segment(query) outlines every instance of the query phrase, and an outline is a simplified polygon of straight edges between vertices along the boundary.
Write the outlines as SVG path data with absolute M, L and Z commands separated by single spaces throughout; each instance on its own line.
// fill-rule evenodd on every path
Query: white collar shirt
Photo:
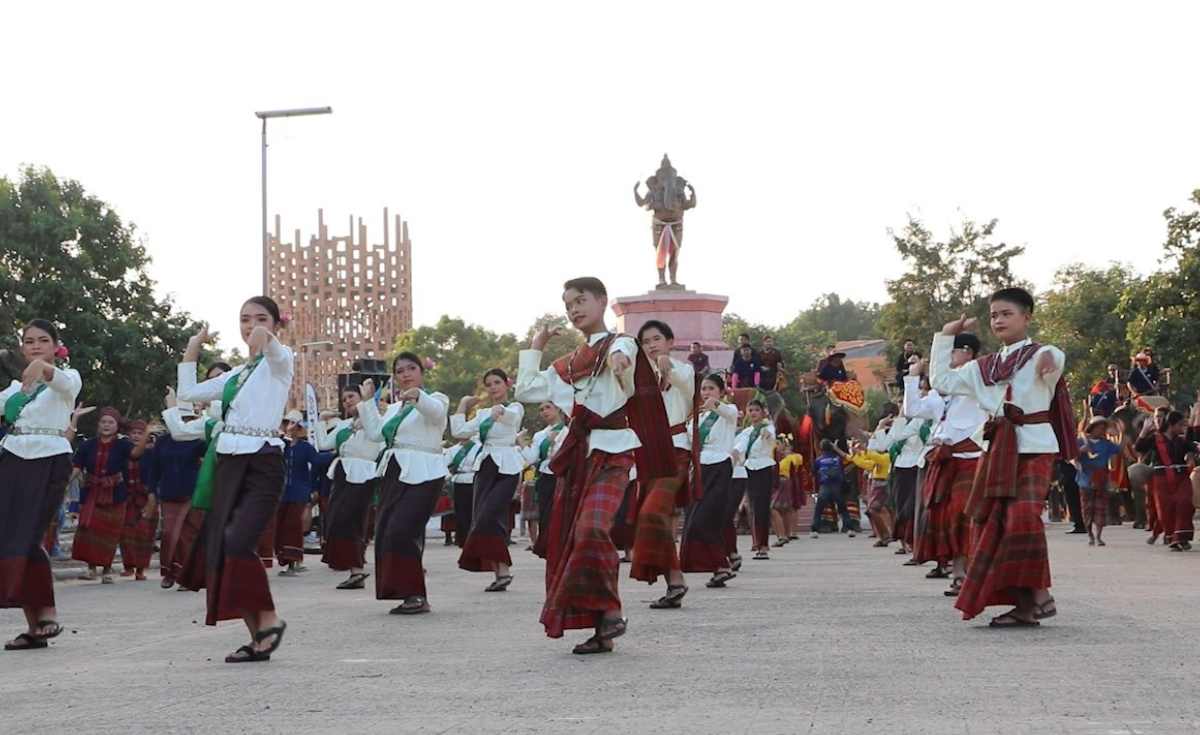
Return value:
M 481 447 L 477 436 L 470 437 L 471 445 L 458 466 L 458 471 L 450 475 L 451 482 L 455 484 L 472 484 L 475 476 L 475 463 Z M 444 457 L 448 471 L 450 467 L 462 448 L 462 444 L 454 444 L 444 450 Z
M 278 432 L 286 407 L 294 372 L 293 352 L 272 336 L 264 350 L 264 358 L 247 378 L 227 412 L 217 442 L 218 454 L 236 455 L 257 453 L 265 443 L 283 449 L 284 443 Z M 220 400 L 227 381 L 237 379 L 250 365 L 245 364 L 215 378 L 198 383 L 196 362 L 185 362 L 178 365 L 178 396 L 181 400 L 195 402 Z M 276 436 L 262 436 L 270 432 L 275 432 Z
M 360 419 L 346 418 L 339 421 L 332 430 L 326 430 L 321 422 L 317 423 L 314 430 L 316 447 L 321 451 L 338 450 L 338 455 L 330 465 L 326 476 L 330 479 L 335 479 L 337 467 L 342 467 L 347 482 L 354 484 L 364 484 L 376 478 L 377 460 L 384 448 L 383 441 L 370 441 Z M 338 448 L 336 443 L 337 435 L 345 429 L 350 429 L 353 434 Z
M 776 436 L 774 426 L 766 420 L 753 446 L 748 448 L 750 438 L 754 431 L 754 426 L 748 426 L 737 435 L 734 446 L 744 459 L 744 465 L 747 470 L 759 470 L 776 465 L 774 457 L 776 442 Z
M 536 465 L 539 473 L 545 475 L 554 475 L 549 465 L 564 441 L 568 432 L 565 426 L 559 428 L 550 446 L 544 459 L 540 459 L 542 446 L 556 428 L 552 426 L 547 426 L 534 434 L 529 446 L 522 450 L 526 462 L 530 465 Z
M 929 451 L 940 445 L 953 445 L 967 439 L 973 439 L 979 447 L 984 447 L 983 426 L 987 417 L 975 400 L 967 396 L 954 396 L 944 397 L 932 390 L 923 398 L 919 393 L 919 378 L 906 375 L 903 408 L 904 415 L 910 418 L 925 419 L 936 422 L 929 438 Z M 980 457 L 981 451 L 955 453 L 953 457 L 961 459 L 972 459 Z
M 398 426 L 391 446 L 386 445 L 377 467 L 377 476 L 384 477 L 390 461 L 395 461 L 401 470 L 399 478 L 400 483 L 415 485 L 446 477 L 448 473 L 441 445 L 446 428 L 449 403 L 448 397 L 439 392 L 427 393 L 422 388 L 415 403 L 415 410 L 410 411 Z M 381 416 L 374 397 L 360 402 L 358 408 L 369 441 L 384 441 L 382 429 L 391 419 L 401 413 L 406 404 L 399 402 L 389 405 L 385 414 Z
M 474 470 L 478 472 L 486 458 L 490 457 L 502 475 L 513 475 L 520 474 L 525 465 L 520 449 L 516 446 L 516 436 L 520 430 L 524 414 L 524 406 L 517 401 L 504 406 L 500 418 L 492 423 L 481 451 L 476 455 Z M 472 419 L 467 420 L 464 414 L 456 413 L 450 417 L 450 435 L 457 439 L 467 439 L 479 436 L 483 423 L 492 416 L 492 408 L 480 408 Z
M 668 388 L 662 393 L 669 424 L 672 428 L 686 425 L 692 413 L 695 388 L 695 375 L 694 368 L 690 363 L 671 358 L 672 368 L 668 378 Z M 671 435 L 674 447 L 686 450 L 690 446 L 690 442 L 686 432 Z M 652 362 L 656 375 L 658 375 L 657 365 Z
M 720 403 L 715 410 L 718 417 L 712 425 L 701 449 L 700 460 L 702 465 L 709 465 L 721 463 L 731 458 L 734 442 L 737 432 L 737 407 L 729 403 Z M 702 411 L 697 419 L 702 426 L 711 411 Z M 686 436 L 691 437 L 691 421 Z
M 66 432 L 82 385 L 79 373 L 72 369 L 55 368 L 52 378 L 38 395 L 26 404 L 14 425 L 15 432 L 11 431 L 0 440 L 0 451 L 10 452 L 20 458 L 30 460 L 72 453 L 71 443 L 64 436 L 49 434 L 21 434 L 21 430 L 56 432 Z M 20 392 L 22 383 L 14 380 L 9 387 L 0 392 L 0 411 L 10 397 Z

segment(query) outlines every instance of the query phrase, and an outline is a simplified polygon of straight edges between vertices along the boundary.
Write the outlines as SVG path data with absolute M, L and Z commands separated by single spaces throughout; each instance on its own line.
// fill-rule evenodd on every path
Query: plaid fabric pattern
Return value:
M 882 513 L 888 506 L 888 484 L 886 480 L 872 480 L 868 497 L 868 513 L 873 515 Z
M 584 629 L 596 627 L 604 612 L 620 609 L 621 603 L 618 592 L 619 560 L 610 533 L 629 480 L 629 475 L 635 461 L 632 451 L 616 455 L 594 450 L 587 459 L 585 479 L 579 497 L 574 497 L 567 477 L 560 479 L 550 530 L 547 565 L 547 593 L 541 617 L 547 636 L 559 639 L 567 629 Z
M 677 470 L 673 477 L 656 479 L 648 483 L 637 517 L 632 554 L 631 578 L 654 584 L 660 576 L 666 577 L 671 570 L 680 570 L 680 563 L 676 548 L 674 528 L 674 517 L 676 494 L 688 484 L 690 456 L 686 450 L 676 449 Z
M 977 463 L 975 459 L 950 458 L 942 461 L 940 470 L 936 473 L 927 471 L 922 496 L 926 501 L 925 510 L 921 516 L 920 542 L 916 546 L 916 559 L 921 562 L 934 561 L 940 564 L 948 564 L 958 557 L 966 557 L 969 552 L 969 526 L 964 515 L 974 480 Z M 929 487 L 934 482 L 942 487 Z
M 1151 481 L 1158 499 L 1158 517 L 1163 533 L 1167 534 L 1172 542 L 1189 542 L 1193 539 L 1194 531 L 1193 518 L 1195 510 L 1193 504 L 1192 489 L 1188 472 L 1176 472 L 1173 481 L 1164 473 L 1156 471 Z
M 1015 589 L 1045 589 L 1051 586 L 1050 571 L 1044 526 L 1041 519 L 1054 467 L 1054 454 L 1019 455 L 1016 471 L 1016 496 L 1009 498 L 988 498 L 983 501 L 984 520 L 976 522 L 972 529 L 972 549 L 965 579 L 954 606 L 962 612 L 964 620 L 972 619 L 990 605 L 1016 605 Z
M 86 563 L 90 566 L 107 567 L 111 566 L 124 531 L 126 512 L 126 502 L 107 505 L 96 505 L 86 527 L 81 525 L 76 532 L 72 552 L 72 558 Z
M 145 569 L 149 567 L 154 549 L 154 541 L 157 529 L 157 518 L 143 518 L 144 507 L 136 505 L 131 498 L 126 507 L 126 515 L 120 545 L 123 565 L 125 569 Z

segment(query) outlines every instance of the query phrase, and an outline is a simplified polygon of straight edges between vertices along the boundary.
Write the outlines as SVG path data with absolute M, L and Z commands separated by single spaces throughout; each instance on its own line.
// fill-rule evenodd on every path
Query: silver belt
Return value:
M 22 435 L 33 435 L 48 436 L 64 438 L 66 434 L 65 430 L 47 428 L 27 427 L 14 426 L 9 430 L 8 434 L 13 436 Z
M 265 429 L 249 427 L 242 427 L 229 425 L 225 425 L 220 432 L 223 434 L 230 434 L 242 436 L 275 439 L 280 438 L 280 431 L 273 429 Z
M 430 447 L 407 443 L 400 442 L 392 444 L 391 449 L 398 450 L 409 450 L 440 455 L 442 454 L 442 449 L 438 447 Z

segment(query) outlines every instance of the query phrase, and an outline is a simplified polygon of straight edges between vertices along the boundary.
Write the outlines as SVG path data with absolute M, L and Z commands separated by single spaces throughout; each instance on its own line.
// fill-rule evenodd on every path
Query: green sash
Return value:
M 552 438 L 548 432 L 547 435 L 543 440 L 539 447 L 538 462 L 539 467 L 547 458 L 552 445 Z M 561 431 L 564 426 L 561 422 L 553 428 L 556 430 Z
M 474 441 L 468 441 L 465 445 L 461 446 L 449 464 L 448 469 L 451 474 L 458 474 L 459 467 L 466 457 L 475 446 Z
M 493 418 L 489 415 L 479 424 L 479 431 L 480 443 L 484 444 L 489 433 L 495 422 Z
M 745 455 L 746 458 L 749 458 L 752 449 L 766 423 L 759 423 L 754 426 L 749 438 Z
M 890 462 L 894 466 L 896 460 L 903 450 L 903 447 L 907 440 L 893 443 L 889 448 L 888 453 Z M 929 435 L 931 434 L 932 426 L 931 422 L 925 421 L 917 432 L 923 443 L 927 443 Z
M 712 410 L 705 418 L 702 422 L 699 429 L 699 439 L 702 447 L 706 442 L 709 434 L 720 416 L 717 410 Z
M 335 437 L 335 452 L 339 454 L 342 446 L 344 444 L 353 437 L 354 431 L 353 424 L 350 426 L 346 427 L 338 431 Z
M 234 400 L 250 376 L 262 361 L 264 356 L 259 355 L 232 379 L 226 381 L 223 387 L 222 398 L 222 420 L 225 420 Z
M 407 405 L 383 426 L 381 432 L 385 440 L 387 447 L 391 447 L 398 429 L 401 424 L 416 407 L 416 402 Z
M 215 482 L 215 475 L 217 460 L 217 438 L 220 432 L 214 432 L 217 423 L 213 418 L 205 419 L 204 436 L 207 446 L 198 474 L 195 488 L 192 499 L 192 507 L 206 511 L 212 510 L 212 499 Z
M 46 383 L 42 383 L 36 388 L 32 394 L 27 394 L 23 391 L 19 391 L 7 399 L 4 408 L 4 420 L 10 427 L 13 426 L 26 406 L 38 397 L 47 387 Z

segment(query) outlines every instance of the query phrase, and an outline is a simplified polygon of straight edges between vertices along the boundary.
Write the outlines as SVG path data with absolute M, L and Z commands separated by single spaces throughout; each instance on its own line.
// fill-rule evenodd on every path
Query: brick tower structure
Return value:
M 277 301 L 282 311 L 291 313 L 292 321 L 278 338 L 296 353 L 297 365 L 289 406 L 303 408 L 303 378 L 315 386 L 321 409 L 337 409 L 337 374 L 350 372 L 353 360 L 366 358 L 385 359 L 392 350 L 398 336 L 412 327 L 411 243 L 407 223 L 397 214 L 392 221 L 386 208 L 383 212 L 383 244 L 369 244 L 366 227 L 361 218 L 349 217 L 348 236 L 330 236 L 322 211 L 318 209 L 317 232 L 303 245 L 299 228 L 289 243 L 282 242 L 279 215 L 275 217 L 274 232 L 269 239 L 269 295 Z

